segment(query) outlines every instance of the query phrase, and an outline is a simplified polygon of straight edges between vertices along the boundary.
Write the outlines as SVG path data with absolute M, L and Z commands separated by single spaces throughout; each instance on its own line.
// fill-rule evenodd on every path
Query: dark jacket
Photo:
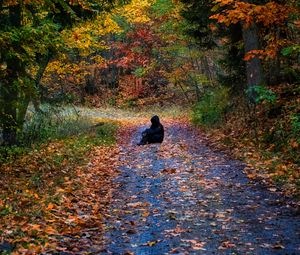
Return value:
M 145 131 L 147 135 L 148 144 L 149 143 L 162 143 L 164 138 L 164 128 L 162 124 L 161 124 L 158 116 L 156 115 L 151 118 L 151 127 Z

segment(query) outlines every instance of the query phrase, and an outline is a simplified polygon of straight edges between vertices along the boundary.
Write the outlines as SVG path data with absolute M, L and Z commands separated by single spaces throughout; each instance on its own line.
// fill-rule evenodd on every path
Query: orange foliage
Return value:
M 245 58 L 246 62 L 255 57 L 263 59 L 275 58 L 281 48 L 288 46 L 291 42 L 288 40 L 280 38 L 277 31 L 286 32 L 288 28 L 286 24 L 289 20 L 290 15 L 299 13 L 299 9 L 285 4 L 280 4 L 272 1 L 262 5 L 253 4 L 241 1 L 225 0 L 214 0 L 216 6 L 212 9 L 218 12 L 209 18 L 217 20 L 217 22 L 226 26 L 233 24 L 241 23 L 244 28 L 248 28 L 254 23 L 258 24 L 267 31 L 264 39 L 267 45 L 264 50 L 257 50 L 251 51 L 246 54 Z
M 130 75 L 126 75 L 120 78 L 120 82 L 119 85 L 120 89 L 120 93 L 122 97 L 122 100 L 127 99 L 134 99 L 140 97 L 144 92 L 145 94 L 145 88 L 146 86 L 144 81 L 143 78 L 139 78 L 132 74 Z

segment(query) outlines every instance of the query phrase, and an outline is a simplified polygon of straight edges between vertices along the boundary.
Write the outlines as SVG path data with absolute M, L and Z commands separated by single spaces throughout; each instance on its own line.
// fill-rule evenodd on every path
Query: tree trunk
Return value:
M 12 86 L 10 83 L 8 88 L 2 88 L 1 91 L 1 95 L 3 102 L 3 108 L 0 114 L 1 123 L 3 136 L 4 145 L 13 145 L 17 143 L 17 132 L 18 128 L 17 117 L 17 110 L 16 105 L 18 96 L 17 91 L 17 90 L 13 88 L 13 84 Z
M 247 87 L 249 91 L 249 98 L 251 103 L 255 103 L 256 96 L 254 91 L 252 87 L 262 85 L 264 84 L 264 78 L 263 69 L 261 61 L 258 57 L 256 57 L 246 62 Z M 245 48 L 245 52 L 246 54 L 251 51 L 260 49 L 259 37 L 258 33 L 258 29 L 256 24 L 252 24 L 250 27 L 244 28 L 243 29 L 243 37 Z
M 40 112 L 41 111 L 40 106 L 43 94 L 44 89 L 40 82 L 49 63 L 51 59 L 52 54 L 53 54 L 51 50 L 48 50 L 47 54 L 43 57 L 39 63 L 39 68 L 37 72 L 36 76 L 34 79 L 35 87 L 37 91 L 37 95 L 31 95 L 31 99 L 32 101 L 36 112 Z
M 23 130 L 23 126 L 25 121 L 25 118 L 30 101 L 30 97 L 29 95 L 25 95 L 21 98 L 19 97 L 18 99 L 19 105 L 17 109 L 17 122 L 18 128 L 20 131 Z M 34 107 L 36 107 L 35 104 Z
M 17 107 L 18 105 L 18 88 L 15 83 L 18 79 L 18 74 L 20 71 L 21 67 L 19 63 L 11 60 L 7 64 L 8 76 L 6 77 L 6 81 L 0 84 L 1 100 L 2 109 L 0 111 L 0 115 L 3 139 L 5 145 L 12 145 L 17 144 L 17 133 L 19 128 Z M 9 21 L 12 26 L 17 27 L 21 27 L 21 8 L 20 4 L 9 6 Z

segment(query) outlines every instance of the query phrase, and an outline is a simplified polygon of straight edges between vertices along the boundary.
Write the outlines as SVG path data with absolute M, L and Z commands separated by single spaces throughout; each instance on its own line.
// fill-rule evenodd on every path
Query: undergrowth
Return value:
M 215 126 L 223 122 L 224 113 L 228 107 L 229 103 L 229 89 L 222 87 L 216 88 L 206 93 L 200 100 L 200 101 L 196 103 L 193 109 L 192 118 L 193 123 L 197 125 L 201 125 L 210 127 L 211 126 Z
M 195 124 L 203 128 L 216 143 L 223 145 L 239 158 L 246 161 L 250 169 L 249 178 L 259 177 L 266 178 L 284 188 L 289 193 L 298 194 L 300 191 L 300 123 L 299 90 L 297 85 L 282 84 L 274 88 L 265 88 L 256 86 L 255 91 L 257 95 L 257 101 L 255 105 L 248 105 L 246 98 L 232 97 L 229 102 L 226 94 L 220 90 L 214 90 L 206 95 L 198 102 L 194 108 L 192 117 Z
M 17 158 L 33 150 L 39 150 L 40 147 L 52 141 L 57 141 L 64 140 L 66 141 L 74 139 L 74 143 L 83 143 L 78 147 L 82 147 L 85 145 L 95 145 L 103 143 L 112 143 L 115 131 L 116 122 L 110 124 L 104 119 L 95 119 L 90 117 L 81 115 L 77 109 L 68 107 L 67 108 L 61 107 L 55 107 L 44 105 L 39 113 L 28 112 L 24 128 L 18 135 L 18 145 L 12 146 L 0 146 L 0 164 L 12 162 Z M 98 122 L 103 122 L 95 128 L 95 126 Z

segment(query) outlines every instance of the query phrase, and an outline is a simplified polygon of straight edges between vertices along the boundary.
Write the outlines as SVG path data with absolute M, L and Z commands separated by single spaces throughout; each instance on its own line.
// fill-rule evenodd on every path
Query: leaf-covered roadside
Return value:
M 280 188 L 288 195 L 296 196 L 299 200 L 300 196 L 300 187 L 299 146 L 300 142 L 299 137 L 299 91 L 298 86 L 292 86 L 288 84 L 281 84 L 277 89 L 267 90 L 270 94 L 262 94 L 259 104 L 254 108 L 251 113 L 246 114 L 242 111 L 224 114 L 222 124 L 207 131 L 209 139 L 213 141 L 214 145 L 220 149 L 228 149 L 231 154 L 247 163 L 247 174 L 250 179 L 259 179 L 273 186 L 271 189 Z M 273 101 L 269 96 L 274 95 Z
M 265 183 L 267 183 L 272 186 L 275 186 L 283 190 L 286 194 L 298 197 L 300 192 L 299 189 L 299 179 L 300 175 L 299 166 L 289 161 L 285 160 L 279 156 L 275 156 L 262 148 L 260 148 L 248 139 L 241 139 L 241 136 L 229 135 L 221 129 L 210 130 L 207 135 L 213 146 L 219 149 L 225 149 L 230 154 L 244 161 L 247 165 L 246 171 L 248 178 L 260 180 Z
M 76 238 L 84 235 L 88 236 L 88 232 L 96 229 L 99 233 L 103 230 L 102 223 L 105 206 L 109 203 L 110 195 L 111 180 L 117 173 L 113 166 L 117 160 L 118 150 L 115 144 L 116 138 L 116 124 L 106 123 L 100 123 L 100 125 L 77 137 L 72 137 L 51 142 L 18 158 L 14 162 L 1 165 L 0 190 L 0 242 L 6 251 L 11 251 L 15 254 L 36 254 L 53 249 L 57 251 L 66 249 L 76 252 L 77 247 L 84 248 L 87 243 L 78 243 L 71 248 L 61 247 L 66 236 Z M 93 244 L 97 244 L 97 240 L 93 240 Z M 73 246 L 72 242 L 68 242 L 69 246 Z

